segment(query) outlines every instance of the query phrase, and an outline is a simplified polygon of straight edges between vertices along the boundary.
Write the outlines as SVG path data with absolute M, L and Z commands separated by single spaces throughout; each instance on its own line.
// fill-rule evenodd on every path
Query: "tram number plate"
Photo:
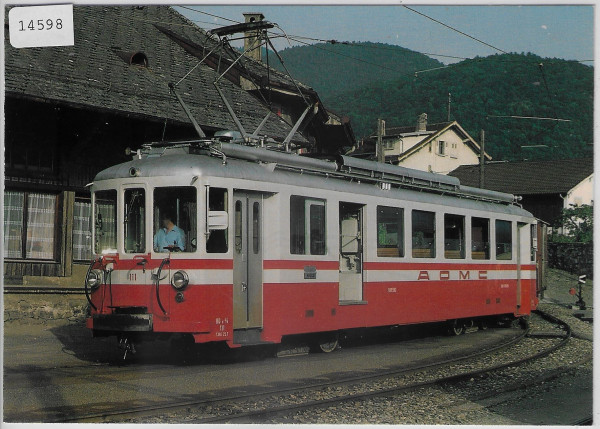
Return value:
M 315 266 L 305 266 L 304 269 L 304 279 L 316 279 L 317 275 L 317 270 Z

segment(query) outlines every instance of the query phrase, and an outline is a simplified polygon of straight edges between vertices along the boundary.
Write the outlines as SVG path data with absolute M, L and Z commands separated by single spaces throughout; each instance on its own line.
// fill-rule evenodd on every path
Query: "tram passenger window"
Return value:
M 145 237 L 146 237 L 145 230 L 146 221 L 145 204 L 145 190 L 140 188 L 133 188 L 131 189 L 126 189 L 124 195 L 124 241 L 126 253 L 144 253 L 146 248 Z
M 471 249 L 472 259 L 483 260 L 490 260 L 490 238 L 489 231 L 490 219 L 474 217 L 471 220 Z
M 197 193 L 195 187 L 162 187 L 154 189 L 153 229 L 155 233 L 153 243 L 154 251 L 159 253 L 172 252 L 195 252 L 197 244 Z
M 404 257 L 404 210 L 400 208 L 381 206 L 377 206 L 377 256 L 382 257 Z
M 100 254 L 108 250 L 116 251 L 117 245 L 117 239 L 116 230 L 117 223 L 116 219 L 117 211 L 117 194 L 115 190 L 109 190 L 105 191 L 99 191 L 94 194 L 94 207 L 95 253 Z
M 512 260 L 512 223 L 508 221 L 496 220 L 496 260 Z
M 207 253 L 227 253 L 228 249 L 228 229 L 224 229 L 220 230 L 211 230 L 206 245 L 206 249 Z M 209 190 L 208 205 L 209 203 L 209 211 L 227 211 L 227 196 L 228 194 L 227 189 L 221 188 L 215 188 L 211 187 Z
M 290 254 L 299 254 L 325 255 L 326 251 L 325 238 L 326 240 L 325 224 L 326 218 L 325 201 L 321 200 L 297 196 L 291 196 L 290 203 Z
M 446 259 L 465 259 L 465 238 L 464 229 L 465 217 L 463 216 L 448 214 L 444 214 L 444 251 Z
M 435 258 L 435 213 L 426 211 L 412 210 L 412 256 L 415 258 Z

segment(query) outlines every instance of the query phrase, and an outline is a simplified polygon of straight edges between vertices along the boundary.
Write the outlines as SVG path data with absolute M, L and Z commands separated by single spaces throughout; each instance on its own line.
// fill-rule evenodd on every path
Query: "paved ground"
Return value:
M 145 353 L 142 347 L 133 366 L 122 366 L 122 352 L 118 350 L 114 339 L 94 339 L 82 325 L 80 297 L 69 298 L 78 308 L 76 315 L 69 315 L 62 297 L 62 305 L 44 302 L 41 306 L 28 302 L 27 296 L 5 298 L 5 314 L 3 359 L 4 369 L 4 420 L 9 416 L 17 416 L 15 421 L 32 421 L 28 411 L 43 420 L 44 413 L 69 412 L 63 407 L 68 403 L 97 407 L 116 401 L 148 400 L 149 394 L 156 395 L 155 400 L 174 394 L 186 396 L 217 389 L 238 388 L 254 384 L 288 382 L 291 370 L 296 373 L 296 378 L 334 374 L 341 371 L 362 371 L 371 366 L 375 359 L 380 366 L 405 364 L 428 355 L 444 352 L 450 348 L 467 347 L 466 336 L 452 339 L 439 337 L 424 343 L 417 341 L 404 342 L 400 349 L 390 344 L 384 344 L 355 349 L 357 356 L 352 367 L 336 368 L 336 360 L 330 360 L 326 355 L 275 359 L 249 353 L 244 360 L 230 365 L 209 360 L 205 362 L 178 362 L 174 365 L 167 352 L 169 344 L 163 344 L 162 353 Z M 549 421 L 528 422 L 514 416 L 515 420 L 530 424 L 547 424 L 552 421 L 552 412 L 559 412 L 561 406 L 577 407 L 582 396 L 590 397 L 592 387 L 592 373 L 585 372 L 559 380 L 557 386 L 540 393 L 535 402 L 548 410 Z M 550 270 L 544 301 L 565 305 L 574 305 L 577 298 L 569 294 L 569 289 L 577 285 L 577 277 L 557 270 Z M 593 303 L 593 284 L 589 279 L 584 288 L 584 299 L 588 304 Z M 511 410 L 498 410 L 498 414 L 510 416 Z M 11 315 L 7 322 L 7 310 Z

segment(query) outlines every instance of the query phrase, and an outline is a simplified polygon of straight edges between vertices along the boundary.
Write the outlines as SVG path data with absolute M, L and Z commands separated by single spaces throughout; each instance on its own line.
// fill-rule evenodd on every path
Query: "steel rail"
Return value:
M 321 381 L 293 387 L 273 389 L 258 393 L 256 392 L 209 399 L 166 402 L 161 404 L 118 410 L 109 410 L 102 412 L 76 416 L 73 409 L 70 416 L 50 420 L 46 422 L 58 423 L 63 422 L 83 422 L 90 421 L 94 422 L 101 421 L 105 422 L 116 421 L 110 418 L 119 417 L 124 418 L 133 416 L 148 415 L 163 411 L 170 412 L 195 406 L 203 406 L 242 400 L 270 397 L 334 386 L 338 386 L 369 381 L 392 376 L 407 375 L 424 370 L 429 370 L 446 366 L 486 355 L 510 346 L 520 341 L 528 335 L 530 331 L 528 327 L 517 335 L 502 343 L 470 354 L 425 364 L 419 364 L 407 367 L 384 370 L 373 373 L 346 377 L 332 381 Z M 214 421 L 227 421 L 231 416 L 225 417 L 216 417 Z M 214 420 L 207 420 L 201 419 L 201 423 L 208 423 Z
M 443 384 L 451 384 L 483 374 L 515 366 L 544 357 L 564 346 L 570 341 L 572 331 L 569 325 L 557 318 L 546 313 L 536 310 L 538 314 L 545 319 L 563 326 L 566 332 L 561 341 L 553 346 L 527 357 L 505 363 L 494 365 L 490 367 L 426 381 L 406 384 L 406 385 L 366 392 L 362 392 L 325 399 L 309 401 L 303 403 L 286 405 L 220 416 L 210 417 L 187 421 L 195 424 L 216 423 L 248 422 L 257 418 L 267 419 L 267 418 L 291 412 L 304 411 L 312 409 L 318 409 L 350 401 L 362 400 L 382 396 L 394 395 Z

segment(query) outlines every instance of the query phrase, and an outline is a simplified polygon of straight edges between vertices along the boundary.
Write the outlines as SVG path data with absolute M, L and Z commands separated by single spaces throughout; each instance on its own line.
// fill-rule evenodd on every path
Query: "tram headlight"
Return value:
M 102 281 L 102 271 L 97 269 L 95 269 L 90 271 L 86 279 L 86 283 L 89 288 L 93 290 L 98 288 L 100 284 Z
M 182 290 L 187 286 L 189 282 L 189 278 L 186 272 L 181 270 L 174 273 L 171 280 L 171 285 L 177 290 Z

